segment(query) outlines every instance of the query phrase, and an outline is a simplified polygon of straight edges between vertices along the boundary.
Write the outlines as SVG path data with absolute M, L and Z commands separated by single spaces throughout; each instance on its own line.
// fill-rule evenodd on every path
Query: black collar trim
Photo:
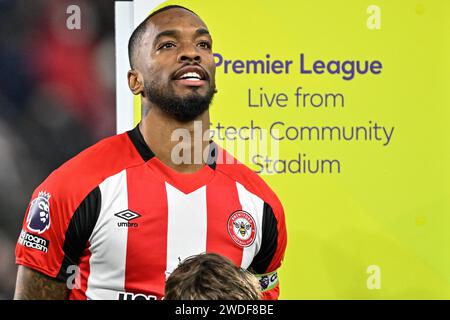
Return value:
M 206 162 L 206 164 L 212 168 L 214 171 L 216 167 L 216 162 L 218 155 L 218 148 L 217 144 L 213 141 L 211 139 L 209 146 L 210 149 L 209 150 L 208 158 Z
M 149 148 L 142 135 L 139 129 L 139 125 L 138 124 L 135 128 L 127 132 L 130 139 L 134 145 L 138 152 L 142 158 L 146 162 L 155 156 L 151 149 Z
M 145 141 L 139 129 L 139 124 L 133 129 L 127 132 L 129 137 L 136 149 L 144 161 L 146 162 L 156 156 L 149 147 Z M 215 142 L 211 140 L 210 143 L 210 147 L 208 157 L 206 164 L 214 170 L 215 170 L 216 166 L 216 162 L 218 155 L 218 146 Z

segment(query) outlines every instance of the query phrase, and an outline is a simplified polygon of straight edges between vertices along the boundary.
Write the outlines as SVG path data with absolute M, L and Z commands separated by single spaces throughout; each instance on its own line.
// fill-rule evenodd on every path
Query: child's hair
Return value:
M 220 255 L 212 253 L 208 253 L 189 257 L 178 266 L 167 279 L 165 287 L 165 300 L 257 300 L 261 298 L 261 287 L 256 277 L 248 271 L 238 267 L 228 259 Z

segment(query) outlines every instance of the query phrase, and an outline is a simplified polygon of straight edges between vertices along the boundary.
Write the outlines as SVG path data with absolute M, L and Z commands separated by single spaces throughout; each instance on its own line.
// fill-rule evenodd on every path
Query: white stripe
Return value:
M 207 216 L 206 191 L 206 185 L 187 195 L 166 182 L 166 186 L 168 206 L 168 225 L 167 244 L 166 277 L 178 266 L 179 262 L 193 255 L 204 253 L 206 250 Z
M 252 245 L 243 249 L 243 255 L 241 265 L 242 268 L 247 269 L 250 265 L 254 257 L 258 253 L 261 246 L 262 236 L 262 222 L 264 205 L 264 201 L 254 194 L 250 192 L 243 186 L 237 182 L 236 183 L 237 189 L 240 202 L 243 210 L 250 214 L 254 219 L 256 223 L 256 239 Z
M 90 272 L 88 279 L 87 286 L 86 295 L 88 299 L 95 299 L 116 300 L 118 297 L 118 291 L 124 291 L 125 279 L 126 255 L 128 227 L 118 227 L 119 218 L 113 215 L 128 209 L 127 181 L 126 170 L 124 170 L 119 173 L 110 177 L 99 185 L 101 193 L 101 209 L 99 217 L 92 234 L 89 240 L 91 245 Z

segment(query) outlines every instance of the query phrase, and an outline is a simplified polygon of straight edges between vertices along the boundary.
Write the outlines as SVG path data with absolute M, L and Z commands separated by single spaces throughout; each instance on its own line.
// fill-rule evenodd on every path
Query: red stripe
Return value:
M 236 183 L 220 172 L 216 172 L 214 179 L 207 185 L 207 209 L 208 213 L 207 224 L 207 242 L 206 251 L 220 254 L 226 256 L 238 266 L 242 265 L 241 264 L 243 252 L 243 248 L 237 245 L 231 238 L 228 233 L 228 218 L 234 211 L 242 209 L 239 199 Z
M 140 293 L 148 295 L 155 295 L 160 299 L 164 294 L 166 262 L 167 248 L 167 196 L 164 182 L 155 177 L 155 173 L 145 165 L 128 169 L 127 174 L 128 196 L 128 208 L 142 216 L 132 221 L 138 223 L 138 227 L 128 227 L 127 253 L 126 258 L 125 283 L 125 288 L 126 292 Z
M 80 259 L 79 268 L 80 276 L 79 281 L 80 289 L 73 289 L 70 294 L 69 299 L 72 300 L 87 300 L 86 293 L 87 287 L 87 283 L 90 272 L 90 266 L 89 262 L 91 257 L 91 253 L 89 249 L 91 244 L 88 242 L 86 248 L 83 253 Z

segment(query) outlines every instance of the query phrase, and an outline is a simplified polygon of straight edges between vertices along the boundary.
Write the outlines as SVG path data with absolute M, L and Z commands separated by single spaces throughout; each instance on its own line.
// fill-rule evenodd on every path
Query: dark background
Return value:
M 0 0 L 0 299 L 10 299 L 13 295 L 17 267 L 14 262 L 14 248 L 32 191 L 55 169 L 82 150 L 100 139 L 115 133 L 115 69 L 114 24 L 114 2 L 108 0 L 86 1 L 76 0 Z M 66 23 L 71 14 L 66 13 L 69 5 L 77 5 L 81 10 L 81 30 L 69 30 Z

